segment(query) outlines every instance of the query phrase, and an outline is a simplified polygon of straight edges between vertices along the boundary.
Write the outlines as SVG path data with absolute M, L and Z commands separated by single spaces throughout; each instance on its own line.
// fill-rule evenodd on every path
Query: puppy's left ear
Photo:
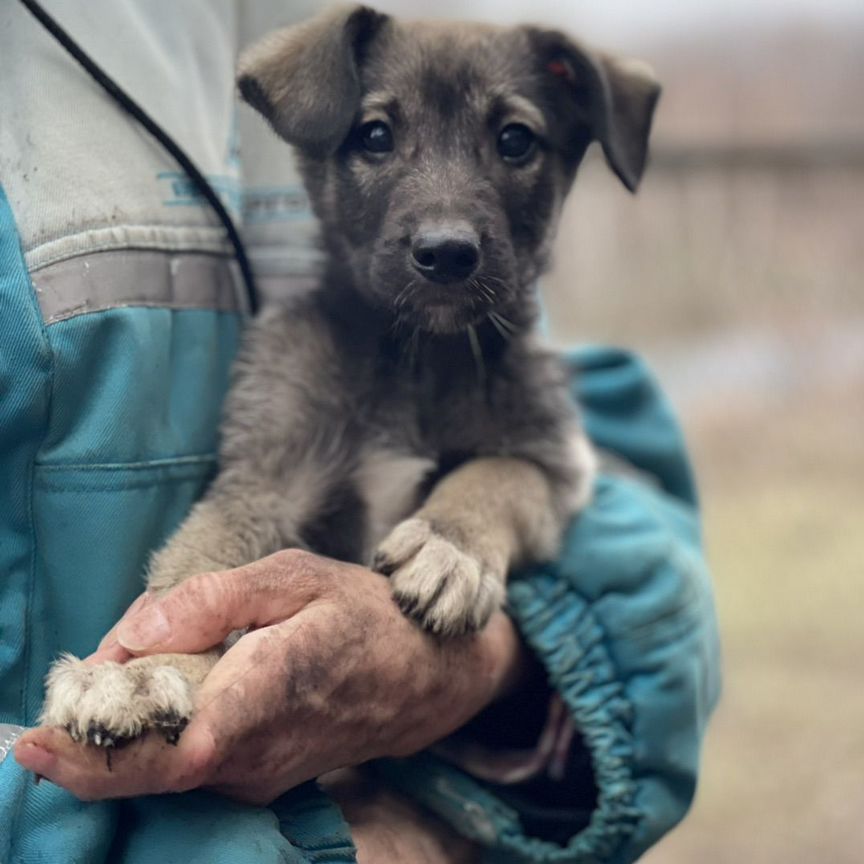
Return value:
M 647 65 L 637 61 L 627 61 L 591 51 L 560 32 L 529 28 L 529 33 L 542 64 L 542 73 L 564 98 L 564 105 L 592 138 L 600 143 L 609 166 L 631 192 L 635 192 L 643 175 L 647 160 L 649 139 L 654 111 L 662 89 Z

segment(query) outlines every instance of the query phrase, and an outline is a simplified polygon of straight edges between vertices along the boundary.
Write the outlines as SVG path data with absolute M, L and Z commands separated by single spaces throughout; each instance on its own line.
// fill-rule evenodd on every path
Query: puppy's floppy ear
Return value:
M 351 5 L 338 7 L 312 19 L 270 34 L 242 54 L 238 66 L 238 84 L 242 97 L 264 116 L 281 137 L 300 148 L 333 150 L 342 141 L 349 130 L 361 98 L 358 64 L 369 41 L 389 18 L 365 6 Z
M 566 91 L 565 111 L 568 106 L 587 127 L 591 137 L 601 144 L 608 164 L 628 189 L 635 193 L 643 174 L 647 159 L 649 137 L 654 112 L 661 90 L 649 67 L 637 61 L 625 61 L 592 51 L 559 32 L 530 28 L 529 32 L 542 63 L 542 73 L 555 81 L 553 85 Z

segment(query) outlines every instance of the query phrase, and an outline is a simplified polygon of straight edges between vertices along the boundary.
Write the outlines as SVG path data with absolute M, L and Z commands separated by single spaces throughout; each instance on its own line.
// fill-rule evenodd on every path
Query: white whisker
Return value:
M 496 314 L 491 312 L 487 314 L 487 318 L 494 327 L 499 334 L 505 341 L 510 341 L 511 335 L 503 329 L 494 316 Z
M 416 284 L 416 281 L 412 279 L 398 292 L 394 302 L 394 307 L 397 309 L 402 309 L 408 300 L 412 291 Z
M 512 335 L 518 332 L 518 327 L 511 321 L 504 316 L 497 312 L 489 312 L 490 316 L 494 316 L 495 321 L 499 324 Z
M 493 302 L 496 298 L 494 290 L 487 285 L 480 277 L 473 282 L 477 288 L 486 298 L 489 302 Z
M 468 337 L 472 352 L 478 372 L 478 376 L 481 386 L 485 385 L 486 375 L 485 364 L 483 358 L 482 347 L 475 329 L 473 325 L 468 325 L 467 330 Z

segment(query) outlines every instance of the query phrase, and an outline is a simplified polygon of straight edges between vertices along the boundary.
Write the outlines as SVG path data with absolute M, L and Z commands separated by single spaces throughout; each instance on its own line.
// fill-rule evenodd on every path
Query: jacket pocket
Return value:
M 68 651 L 79 656 L 89 654 L 144 587 L 144 572 L 149 554 L 168 538 L 206 487 L 216 468 L 215 453 L 130 463 L 62 465 L 35 465 L 33 478 L 32 519 L 35 560 L 28 607 L 30 653 L 27 710 L 31 721 L 40 709 L 42 694 L 41 679 L 59 652 Z

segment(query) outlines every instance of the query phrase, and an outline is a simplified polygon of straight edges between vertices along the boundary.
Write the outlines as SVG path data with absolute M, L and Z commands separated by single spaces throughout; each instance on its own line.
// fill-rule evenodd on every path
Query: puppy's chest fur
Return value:
M 316 552 L 367 564 L 375 547 L 397 523 L 415 510 L 440 478 L 469 459 L 485 456 L 511 456 L 533 460 L 566 483 L 566 428 L 576 424 L 558 361 L 520 336 L 507 339 L 492 328 L 479 328 L 473 342 L 466 333 L 441 338 L 401 332 L 356 310 L 340 315 L 315 297 L 265 314 L 249 335 L 228 407 L 223 458 L 225 469 L 257 459 L 270 464 L 264 469 L 286 493 L 299 497 L 291 528 L 301 543 Z M 243 422 L 250 405 L 255 405 L 252 423 Z

